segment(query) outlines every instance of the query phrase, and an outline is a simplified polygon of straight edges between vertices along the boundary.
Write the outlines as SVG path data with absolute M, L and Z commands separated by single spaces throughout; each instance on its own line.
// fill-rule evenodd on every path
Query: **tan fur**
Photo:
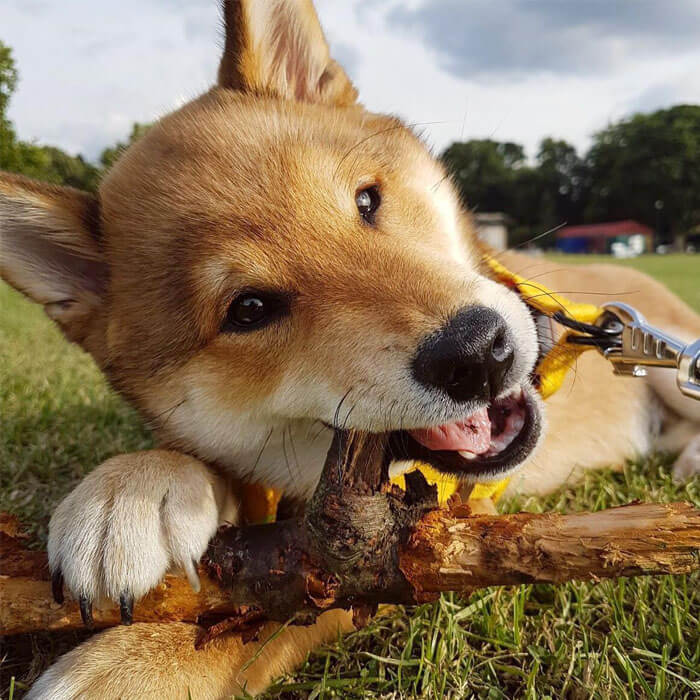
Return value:
M 57 508 L 50 525 L 49 557 L 74 593 L 115 600 L 124 589 L 143 595 L 173 566 L 191 572 L 219 521 L 237 519 L 239 503 L 232 479 L 259 481 L 306 497 L 316 484 L 331 437 L 324 423 L 374 430 L 435 425 L 462 417 L 470 411 L 440 402 L 413 379 L 408 368 L 419 342 L 460 309 L 477 303 L 501 314 L 517 342 L 513 386 L 527 378 L 536 356 L 535 327 L 522 301 L 482 270 L 472 227 L 442 169 L 415 135 L 397 119 L 369 113 L 356 103 L 356 91 L 332 58 L 310 0 L 225 1 L 226 44 L 217 87 L 159 122 L 121 158 L 95 197 L 1 174 L 2 276 L 43 306 L 69 337 L 89 350 L 114 386 L 142 412 L 164 449 L 113 458 L 93 471 Z M 258 693 L 274 677 L 295 667 L 311 649 L 350 627 L 347 613 L 329 613 L 309 628 L 266 627 L 260 638 L 275 637 L 264 648 L 225 636 L 197 653 L 192 646 L 198 628 L 186 625 L 137 625 L 101 633 L 62 658 L 34 686 L 29 698 L 226 697 L 243 689 Z M 542 493 L 556 488 L 580 470 L 615 463 L 649 448 L 658 395 L 673 405 L 677 446 L 692 440 L 694 411 L 659 377 L 650 384 L 614 377 L 604 359 L 584 355 L 571 382 L 547 406 L 549 429 L 540 449 L 512 481 L 511 491 Z M 505 265 L 571 297 L 598 302 L 609 295 L 637 306 L 663 327 L 700 336 L 700 319 L 664 288 L 641 274 L 607 267 L 567 268 L 507 253 Z M 290 315 L 258 332 L 220 333 L 229 303 L 242 289 L 283 291 L 290 300 Z M 376 227 L 360 221 L 354 200 L 357 189 L 377 185 L 383 199 Z M 683 471 L 691 474 L 698 465 L 695 448 L 684 454 Z
M 102 338 L 94 343 L 90 331 L 104 291 L 105 266 L 96 233 L 99 217 L 99 206 L 97 200 L 89 194 L 70 188 L 63 188 L 35 182 L 27 178 L 11 174 L 2 174 L 0 181 L 0 207 L 2 205 L 0 274 L 13 286 L 26 293 L 43 306 L 48 316 L 57 322 L 69 340 L 83 344 L 89 350 L 95 349 L 104 342 Z
M 98 700 L 136 697 L 157 700 L 224 700 L 243 693 L 257 694 L 265 689 L 271 681 L 299 665 L 311 649 L 335 639 L 352 628 L 351 615 L 342 611 L 328 611 L 312 627 L 289 626 L 279 635 L 279 624 L 268 623 L 261 629 L 258 642 L 242 643 L 239 635 L 230 635 L 217 638 L 197 652 L 194 645 L 201 631 L 199 627 L 179 623 L 157 624 L 140 624 L 112 629 L 97 635 L 61 658 L 33 687 L 31 697 L 55 700 L 91 698 Z
M 266 94 L 349 107 L 356 101 L 357 93 L 343 70 L 330 56 L 328 47 L 311 0 L 270 0 L 266 2 L 250 2 L 235 0 L 224 0 L 225 22 L 228 28 L 225 47 L 219 70 L 219 84 L 226 88 L 261 94 Z

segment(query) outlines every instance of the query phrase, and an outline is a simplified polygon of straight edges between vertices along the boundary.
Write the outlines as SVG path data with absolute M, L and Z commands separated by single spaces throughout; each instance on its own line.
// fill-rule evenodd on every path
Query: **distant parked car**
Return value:
M 631 246 L 623 242 L 615 242 L 611 244 L 610 249 L 611 255 L 616 258 L 632 258 L 637 256 L 641 253 Z

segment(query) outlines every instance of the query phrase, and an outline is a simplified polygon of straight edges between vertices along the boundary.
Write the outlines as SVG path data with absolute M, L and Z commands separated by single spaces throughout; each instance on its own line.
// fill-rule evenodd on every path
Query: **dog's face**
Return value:
M 274 6 L 263 2 L 227 3 L 227 46 L 220 73 L 220 86 L 158 123 L 122 158 L 102 185 L 98 202 L 10 178 L 0 181 L 0 199 L 12 249 L 3 266 L 5 277 L 42 303 L 69 335 L 90 350 L 113 383 L 140 408 L 166 443 L 249 477 L 307 494 L 315 485 L 329 444 L 331 426 L 397 432 L 397 458 L 419 458 L 469 479 L 499 476 L 518 465 L 532 451 L 539 434 L 539 410 L 528 380 L 538 351 L 531 314 L 515 294 L 484 276 L 469 224 L 442 169 L 415 135 L 396 119 L 370 114 L 354 102 L 354 89 L 331 59 L 310 5 L 291 1 Z

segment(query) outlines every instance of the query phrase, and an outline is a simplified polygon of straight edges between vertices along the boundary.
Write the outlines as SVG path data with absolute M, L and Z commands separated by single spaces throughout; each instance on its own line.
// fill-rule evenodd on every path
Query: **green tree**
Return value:
M 512 243 L 522 243 L 564 222 L 577 223 L 582 215 L 586 177 L 585 166 L 573 146 L 564 141 L 547 138 L 540 145 L 534 167 L 527 164 L 523 147 L 519 144 L 489 140 L 477 140 L 452 144 L 442 156 L 460 192 L 463 202 L 472 209 L 483 211 L 499 211 L 508 214 L 517 225 L 512 233 Z M 551 242 L 553 238 L 540 240 L 545 244 Z
M 18 76 L 11 50 L 11 49 L 0 40 L 0 117 L 3 121 L 7 120 L 7 110 L 10 98 L 16 88 Z
M 587 156 L 590 183 L 590 201 L 586 210 L 587 218 L 594 221 L 627 218 L 634 218 L 655 228 L 659 225 L 671 235 L 686 232 L 700 223 L 700 105 L 680 105 L 648 114 L 638 114 L 610 126 L 595 135 L 593 144 Z
M 524 244 L 553 226 L 543 224 L 543 195 L 542 178 L 539 171 L 536 167 L 524 167 L 519 169 L 514 187 L 514 205 L 512 210 L 507 212 L 516 226 L 511 230 L 509 244 L 514 245 Z M 545 245 L 550 243 L 550 238 L 538 239 L 538 245 Z
M 99 183 L 100 171 L 97 167 L 84 159 L 81 155 L 71 156 L 58 148 L 50 146 L 40 146 L 32 143 L 18 142 L 16 150 L 18 157 L 18 167 L 16 171 L 30 177 L 55 184 L 69 186 L 89 191 L 96 191 Z
M 580 223 L 583 217 L 583 211 L 587 194 L 588 174 L 584 162 L 578 155 L 574 146 L 563 140 L 558 140 L 548 137 L 541 141 L 536 158 L 540 189 L 540 213 L 539 222 L 545 230 L 564 223 L 573 224 Z
M 18 76 L 10 48 L 0 41 L 0 167 L 4 167 L 3 164 L 12 164 L 15 157 L 16 136 L 12 125 L 7 115 L 9 101 L 17 86 Z
M 515 194 L 516 171 L 526 162 L 523 146 L 510 142 L 501 143 L 490 139 L 484 139 L 452 144 L 443 154 L 442 159 L 458 188 L 464 204 L 473 210 L 512 213 Z

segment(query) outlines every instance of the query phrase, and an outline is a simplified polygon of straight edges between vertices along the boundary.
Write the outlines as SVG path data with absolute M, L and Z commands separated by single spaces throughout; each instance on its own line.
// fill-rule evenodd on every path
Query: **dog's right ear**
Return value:
M 350 80 L 338 63 L 331 58 L 329 48 L 311 0 L 223 0 L 225 32 L 225 47 L 219 70 L 219 86 L 226 88 L 273 96 L 284 99 L 327 104 L 335 106 L 350 106 L 356 102 L 357 93 Z
M 102 304 L 108 280 L 108 269 L 99 246 L 99 207 L 97 197 L 71 188 L 57 187 L 6 173 L 0 173 L 0 276 L 10 284 L 43 306 L 48 316 L 57 322 L 67 337 L 74 342 L 84 343 L 95 316 Z

